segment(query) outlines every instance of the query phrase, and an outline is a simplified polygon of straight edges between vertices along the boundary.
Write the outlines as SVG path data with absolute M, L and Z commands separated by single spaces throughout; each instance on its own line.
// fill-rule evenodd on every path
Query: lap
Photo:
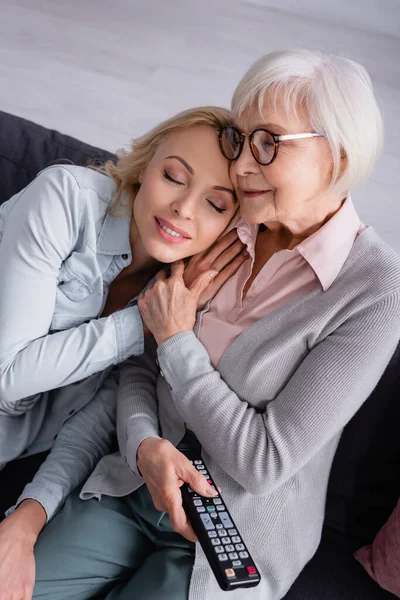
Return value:
M 142 509 L 138 515 L 134 509 L 134 504 L 123 498 L 103 497 L 101 501 L 93 500 L 81 501 L 75 492 L 68 498 L 64 507 L 46 527 L 39 538 L 35 550 L 37 573 L 33 599 L 38 600 L 86 600 L 105 597 L 109 600 L 136 600 L 155 600 L 159 598 L 186 599 L 194 557 L 194 545 L 161 525 L 157 527 L 154 522 L 145 522 Z

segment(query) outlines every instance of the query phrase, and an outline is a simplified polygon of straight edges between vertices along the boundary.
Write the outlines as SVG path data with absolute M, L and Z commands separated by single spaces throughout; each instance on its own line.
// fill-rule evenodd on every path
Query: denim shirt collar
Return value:
M 97 251 L 106 255 L 110 255 L 127 254 L 131 256 L 130 235 L 131 211 L 127 212 L 129 213 L 119 216 L 114 216 L 108 213 L 107 213 L 100 231 L 97 244 Z

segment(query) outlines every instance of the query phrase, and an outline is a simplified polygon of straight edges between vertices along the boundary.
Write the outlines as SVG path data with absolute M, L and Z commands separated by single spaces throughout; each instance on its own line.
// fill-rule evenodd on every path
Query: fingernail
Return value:
M 215 490 L 211 488 L 207 488 L 207 495 L 211 497 L 214 497 L 218 495 L 218 492 Z
M 243 256 L 247 258 L 250 256 L 250 255 L 246 249 L 243 253 Z
M 210 278 L 208 279 L 213 279 L 217 274 L 218 276 L 218 271 L 214 271 L 210 273 L 209 273 L 208 277 Z

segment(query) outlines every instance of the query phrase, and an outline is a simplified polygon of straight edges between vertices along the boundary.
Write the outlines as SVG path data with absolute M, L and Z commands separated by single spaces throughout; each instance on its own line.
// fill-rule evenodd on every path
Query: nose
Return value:
M 179 217 L 186 220 L 193 220 L 195 212 L 195 207 L 198 201 L 193 192 L 188 191 L 188 192 L 172 201 L 170 206 L 172 214 L 176 217 Z
M 232 164 L 232 170 L 234 174 L 238 177 L 244 177 L 249 175 L 258 173 L 260 169 L 260 166 L 254 158 L 250 149 L 248 138 L 246 136 L 241 154 Z

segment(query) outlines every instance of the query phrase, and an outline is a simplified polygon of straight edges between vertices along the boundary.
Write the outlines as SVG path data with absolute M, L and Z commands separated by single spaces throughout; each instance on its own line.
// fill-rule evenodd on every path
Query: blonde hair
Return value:
M 266 55 L 253 64 L 238 85 L 232 99 L 232 109 L 234 119 L 256 104 L 261 115 L 265 97 L 276 107 L 277 102 L 282 102 L 287 114 L 295 114 L 304 109 L 312 130 L 324 134 L 330 146 L 333 159 L 333 168 L 330 185 L 341 192 L 356 184 L 369 174 L 381 149 L 383 140 L 383 128 L 382 117 L 369 75 L 363 66 L 349 59 L 315 50 L 300 49 L 296 50 L 274 52 Z M 346 161 L 343 169 L 341 160 L 344 156 Z
M 118 159 L 117 164 L 110 160 L 96 169 L 112 178 L 117 185 L 117 192 L 108 211 L 115 216 L 125 214 L 132 210 L 133 203 L 140 186 L 139 177 L 151 160 L 160 144 L 172 133 L 182 130 L 202 125 L 211 127 L 216 130 L 233 123 L 230 111 L 221 107 L 207 106 L 188 109 L 159 124 L 146 134 L 132 141 L 130 150 L 121 150 L 117 152 Z M 122 203 L 123 197 L 129 200 Z

